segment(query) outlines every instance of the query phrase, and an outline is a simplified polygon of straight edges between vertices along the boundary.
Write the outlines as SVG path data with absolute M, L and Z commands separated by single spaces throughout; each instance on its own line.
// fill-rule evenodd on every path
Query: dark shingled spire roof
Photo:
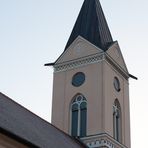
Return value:
M 65 48 L 65 50 L 69 47 L 72 42 L 80 35 L 81 36 L 93 44 L 102 49 L 105 51 L 106 51 L 111 43 L 113 43 L 113 40 L 107 24 L 103 11 L 100 4 L 99 0 L 85 0 L 82 7 L 76 22 L 72 32 Z

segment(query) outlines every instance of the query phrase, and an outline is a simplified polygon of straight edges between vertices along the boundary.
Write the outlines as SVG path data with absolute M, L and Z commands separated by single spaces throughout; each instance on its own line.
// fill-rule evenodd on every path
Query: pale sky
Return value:
M 53 69 L 48 67 L 43 66 L 45 63 L 54 62 L 63 51 L 71 32 L 83 2 L 83 0 L 0 0 L 0 79 L 0 91 L 46 120 L 50 121 L 51 115 L 52 84 Z M 131 134 L 132 148 L 139 148 L 146 147 L 148 128 L 147 129 L 148 121 L 148 99 L 147 95 L 148 71 L 148 10 L 148 0 L 101 0 L 102 5 L 108 24 L 114 40 L 118 40 L 120 46 L 127 66 L 130 73 L 138 77 L 138 81 L 130 79 L 130 97 L 131 119 Z

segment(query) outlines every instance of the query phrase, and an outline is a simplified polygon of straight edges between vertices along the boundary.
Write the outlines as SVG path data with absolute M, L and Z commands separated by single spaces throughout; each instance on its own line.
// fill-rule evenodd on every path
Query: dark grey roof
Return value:
M 108 47 L 113 41 L 112 37 L 107 24 L 103 11 L 100 4 L 99 0 L 85 0 L 82 7 L 76 22 L 72 32 L 65 48 L 65 50 L 69 47 L 72 42 L 80 35 L 81 36 L 93 44 L 102 49 L 105 51 L 109 48 Z
M 28 147 L 30 147 L 52 148 L 80 148 L 85 147 L 84 145 L 77 140 L 71 137 L 58 129 L 49 123 L 39 117 L 31 112 L 20 105 L 13 101 L 2 93 L 0 93 L 0 132 L 5 131 L 11 135 L 13 135 L 13 137 L 17 137 L 27 142 L 32 144 L 33 145 Z

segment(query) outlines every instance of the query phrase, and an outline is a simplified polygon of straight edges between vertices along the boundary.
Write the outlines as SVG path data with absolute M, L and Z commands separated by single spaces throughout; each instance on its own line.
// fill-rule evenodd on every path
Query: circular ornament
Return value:
M 85 74 L 81 72 L 79 72 L 75 74 L 72 79 L 72 85 L 76 87 L 78 87 L 82 85 L 85 81 Z
M 114 87 L 117 92 L 119 92 L 121 90 L 120 86 L 120 82 L 118 78 L 116 77 L 114 77 Z

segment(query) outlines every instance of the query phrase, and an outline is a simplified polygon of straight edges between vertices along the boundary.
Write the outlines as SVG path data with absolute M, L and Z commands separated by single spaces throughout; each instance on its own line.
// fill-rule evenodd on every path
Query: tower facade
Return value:
M 82 7 L 74 27 L 64 51 L 60 57 L 55 61 L 57 62 L 48 65 L 53 65 L 54 69 L 53 95 L 52 112 L 52 124 L 59 128 L 70 135 L 78 138 L 91 148 L 126 148 L 130 148 L 130 124 L 129 101 L 129 87 L 128 80 L 130 76 L 123 58 L 118 42 L 113 40 L 106 22 L 99 0 L 85 0 Z

